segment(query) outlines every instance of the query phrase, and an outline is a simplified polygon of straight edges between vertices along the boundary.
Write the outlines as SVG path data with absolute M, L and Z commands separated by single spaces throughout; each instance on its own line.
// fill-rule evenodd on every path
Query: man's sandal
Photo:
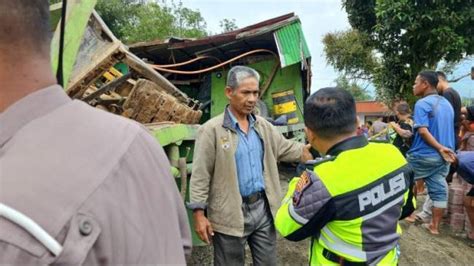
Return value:
M 416 217 L 414 213 L 410 214 L 412 215 L 407 216 L 404 220 L 409 223 L 415 223 L 416 221 Z

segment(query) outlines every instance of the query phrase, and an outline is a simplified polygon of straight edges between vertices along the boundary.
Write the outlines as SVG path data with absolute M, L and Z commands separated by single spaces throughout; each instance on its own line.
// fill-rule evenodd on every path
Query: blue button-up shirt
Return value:
M 265 190 L 263 175 L 263 164 L 262 166 L 264 152 L 262 142 L 258 134 L 255 129 L 255 119 L 250 115 L 248 116 L 249 122 L 249 129 L 247 134 L 242 131 L 235 116 L 228 110 L 230 117 L 231 117 L 233 126 L 239 136 L 237 149 L 235 155 L 236 166 L 240 193 L 243 196 L 248 196 L 256 192 Z

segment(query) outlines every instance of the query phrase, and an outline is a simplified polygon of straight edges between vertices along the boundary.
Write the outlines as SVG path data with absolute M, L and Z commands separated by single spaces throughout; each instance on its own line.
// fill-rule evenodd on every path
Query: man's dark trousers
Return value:
M 244 217 L 244 236 L 240 237 L 230 236 L 216 232 L 213 237 L 214 255 L 214 265 L 244 265 L 245 257 L 245 244 L 248 243 L 252 254 L 253 265 L 276 265 L 276 233 L 272 216 L 265 195 L 254 202 L 246 202 L 242 203 L 242 209 Z

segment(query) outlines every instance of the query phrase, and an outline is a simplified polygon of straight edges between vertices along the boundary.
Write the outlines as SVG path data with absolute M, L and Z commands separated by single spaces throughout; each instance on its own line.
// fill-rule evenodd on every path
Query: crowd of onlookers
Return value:
M 367 121 L 358 128 L 358 135 L 364 135 L 370 140 L 376 142 L 389 142 L 396 146 L 407 159 L 415 173 L 415 194 L 428 194 L 423 207 L 421 211 L 407 218 L 407 222 L 420 222 L 427 231 L 434 235 L 439 234 L 439 225 L 448 203 L 448 183 L 452 182 L 454 177 L 457 182 L 466 182 L 472 185 L 474 178 L 474 106 L 463 107 L 460 95 L 449 85 L 446 76 L 443 72 L 425 71 L 419 73 L 413 87 L 414 95 L 420 97 L 414 106 L 413 113 L 409 104 L 405 101 L 397 101 L 391 106 L 396 117 L 381 117 L 374 121 Z M 474 223 L 474 188 L 471 188 L 463 200 L 466 216 L 472 226 Z M 465 234 L 472 248 L 474 245 L 474 234 L 472 230 Z

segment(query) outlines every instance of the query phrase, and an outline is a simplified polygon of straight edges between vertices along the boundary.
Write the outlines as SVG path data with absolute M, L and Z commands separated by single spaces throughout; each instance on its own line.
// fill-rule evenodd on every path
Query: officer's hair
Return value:
M 243 66 L 234 66 L 229 70 L 227 78 L 227 82 L 226 86 L 232 88 L 230 89 L 234 90 L 239 87 L 240 84 L 244 79 L 253 77 L 254 78 L 259 82 L 260 80 L 260 76 L 258 72 L 253 69 L 249 67 Z
M 438 79 L 447 80 L 447 78 L 446 74 L 442 71 L 436 71 L 438 78 Z
M 438 83 L 438 76 L 436 72 L 435 71 L 427 70 L 425 71 L 421 71 L 418 75 L 421 79 L 425 80 L 431 87 L 436 88 Z
M 304 104 L 304 118 L 306 127 L 323 139 L 331 139 L 337 136 L 352 133 L 356 130 L 357 119 L 356 112 L 355 101 L 352 95 L 344 89 L 332 87 L 323 88 L 310 95 Z
M 17 49 L 27 48 L 33 51 L 45 53 L 49 56 L 49 50 L 52 34 L 50 27 L 49 16 L 50 16 L 48 0 L 0 0 L 0 48 L 13 47 Z

